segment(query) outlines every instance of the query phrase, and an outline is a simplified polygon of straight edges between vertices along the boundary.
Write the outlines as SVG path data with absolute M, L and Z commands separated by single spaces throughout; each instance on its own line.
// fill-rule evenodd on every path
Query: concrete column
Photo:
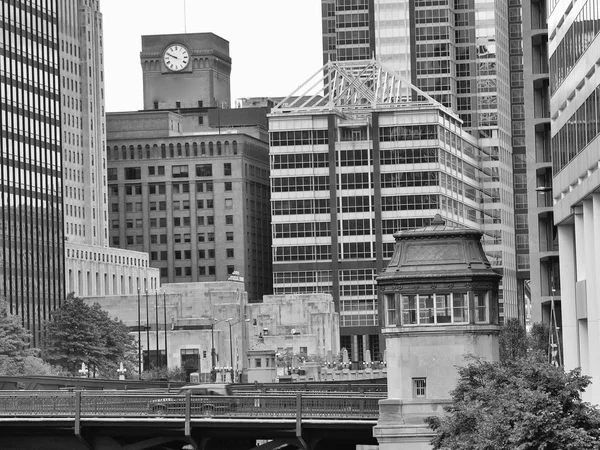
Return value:
M 598 290 L 600 286 L 598 279 L 600 275 L 600 194 L 596 193 L 592 197 L 593 211 L 592 209 L 591 225 L 594 235 L 593 248 L 590 246 L 587 253 L 591 253 L 590 258 L 591 264 L 586 266 L 587 272 L 587 290 L 586 294 L 587 300 L 588 328 L 589 349 L 594 351 L 590 351 L 590 373 L 593 377 L 593 384 L 587 389 L 591 395 L 591 401 L 594 405 L 600 403 L 600 387 L 597 385 L 600 380 L 600 358 L 597 357 L 597 352 L 600 347 L 600 310 L 598 298 Z M 593 284 L 589 283 L 593 278 Z
M 575 259 L 575 240 L 574 227 L 570 224 L 558 226 L 558 231 L 559 245 L 561 250 L 559 259 L 560 267 L 562 325 L 563 329 L 563 354 L 565 369 L 571 369 L 580 366 L 580 362 L 576 305 L 575 296 L 576 268 Z

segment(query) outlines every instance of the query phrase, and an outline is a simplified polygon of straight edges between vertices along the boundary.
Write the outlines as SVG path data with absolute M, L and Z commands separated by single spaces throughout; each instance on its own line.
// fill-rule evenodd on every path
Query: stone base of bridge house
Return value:
M 377 424 L 374 428 L 373 435 L 378 441 L 380 450 L 432 450 L 430 442 L 436 433 L 424 422 L 425 418 L 443 414 L 443 406 L 448 403 L 448 400 L 427 399 L 417 400 L 388 399 L 379 401 L 380 416 Z

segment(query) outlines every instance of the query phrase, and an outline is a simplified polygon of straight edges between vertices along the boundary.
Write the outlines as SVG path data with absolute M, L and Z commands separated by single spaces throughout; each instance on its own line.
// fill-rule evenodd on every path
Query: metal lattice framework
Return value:
M 339 62 L 330 61 L 315 73 L 305 82 L 273 108 L 272 113 L 305 111 L 312 112 L 336 110 L 347 112 L 352 110 L 390 108 L 416 108 L 425 106 L 440 108 L 454 116 L 453 112 L 402 77 L 398 73 L 388 69 L 379 60 L 372 60 Z

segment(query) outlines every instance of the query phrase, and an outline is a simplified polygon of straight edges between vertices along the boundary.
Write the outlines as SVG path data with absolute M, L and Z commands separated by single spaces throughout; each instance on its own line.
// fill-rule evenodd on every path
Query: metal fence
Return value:
M 376 419 L 379 415 L 379 405 L 380 395 L 313 395 L 307 394 L 283 395 L 267 394 L 224 396 L 198 396 L 163 393 L 109 393 L 105 391 L 99 392 L 15 391 L 5 391 L 0 394 L 0 417 L 130 417 L 193 417 L 254 418 L 268 417 L 275 418 L 296 418 L 300 415 L 302 419 Z

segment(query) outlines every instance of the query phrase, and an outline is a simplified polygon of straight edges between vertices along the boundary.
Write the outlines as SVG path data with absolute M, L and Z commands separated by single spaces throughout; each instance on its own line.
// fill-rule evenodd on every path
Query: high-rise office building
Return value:
M 225 281 L 234 271 L 243 278 L 250 301 L 257 301 L 272 292 L 271 247 L 269 203 L 269 165 L 266 108 L 227 109 L 230 103 L 229 75 L 231 70 L 228 42 L 212 33 L 143 36 L 141 57 L 144 85 L 144 111 L 110 113 L 108 124 L 108 171 L 110 233 L 111 245 L 150 253 L 150 265 L 159 270 L 162 282 Z
M 555 0 L 549 2 L 548 41 L 550 84 L 550 109 L 551 127 L 553 219 L 557 229 L 559 248 L 560 285 L 551 284 L 561 294 L 562 334 L 565 367 L 571 369 L 580 366 L 584 374 L 592 376 L 592 383 L 585 393 L 585 399 L 596 404 L 600 402 L 600 360 L 597 356 L 600 340 L 599 318 L 600 260 L 600 76 L 598 61 L 600 50 L 600 6 L 596 0 L 586 0 L 575 2 Z M 549 296 L 550 312 L 555 299 Z
M 456 114 L 376 61 L 330 62 L 322 69 L 325 74 L 323 91 L 311 96 L 308 92 L 283 100 L 269 115 L 274 290 L 276 294 L 330 292 L 340 313 L 341 346 L 347 349 L 353 361 L 362 361 L 369 349 L 372 358 L 381 359 L 384 345 L 380 341 L 381 311 L 375 278 L 393 255 L 395 231 L 427 226 L 437 212 L 448 222 L 477 229 L 488 213 L 483 206 L 490 198 L 480 183 L 486 170 L 476 138 L 462 129 L 460 120 Z M 319 86 L 318 76 L 306 82 L 304 86 Z M 423 254 L 418 257 L 425 260 L 430 256 Z
M 484 233 L 483 245 L 490 262 L 504 274 L 500 292 L 501 317 L 518 317 L 521 313 L 517 293 L 513 183 L 513 163 L 511 133 L 510 53 L 518 57 L 519 44 L 509 42 L 508 0 L 322 0 L 323 18 L 323 42 L 324 60 L 342 61 L 375 57 L 385 65 L 444 105 L 454 110 L 463 122 L 462 127 L 478 139 L 478 145 L 483 149 L 484 188 L 489 198 L 482 206 L 488 213 L 478 226 Z M 515 52 L 509 53 L 515 44 Z
M 1 0 L 0 5 L 0 40 L 2 47 L 0 58 L 0 95 L 1 119 L 0 164 L 2 172 L 0 186 L 1 199 L 0 226 L 1 243 L 0 252 L 0 297 L 7 299 L 11 313 L 20 315 L 24 324 L 32 333 L 32 346 L 40 343 L 42 324 L 52 310 L 59 307 L 64 296 L 65 261 L 63 247 L 63 175 L 61 137 L 59 57 L 59 2 L 54 0 L 9 1 Z
M 532 63 L 524 65 L 524 103 L 529 106 L 525 108 L 526 128 L 526 157 L 522 163 L 527 165 L 529 236 L 529 249 L 531 304 L 531 321 L 549 323 L 551 306 L 553 302 L 560 318 L 560 303 L 561 297 L 558 240 L 557 230 L 554 224 L 552 189 L 551 125 L 548 47 L 547 1 L 527 0 L 523 2 L 523 41 L 524 61 Z M 517 253 L 523 242 L 517 233 Z M 517 226 L 524 222 L 518 216 Z M 515 159 L 515 172 L 519 169 Z
M 158 270 L 150 269 L 148 254 L 113 248 L 109 248 L 108 220 L 106 136 L 105 111 L 103 27 L 99 0 L 63 0 L 58 2 L 61 110 L 64 178 L 64 224 L 66 268 L 66 290 L 80 296 L 130 294 L 158 287 L 159 279 Z

